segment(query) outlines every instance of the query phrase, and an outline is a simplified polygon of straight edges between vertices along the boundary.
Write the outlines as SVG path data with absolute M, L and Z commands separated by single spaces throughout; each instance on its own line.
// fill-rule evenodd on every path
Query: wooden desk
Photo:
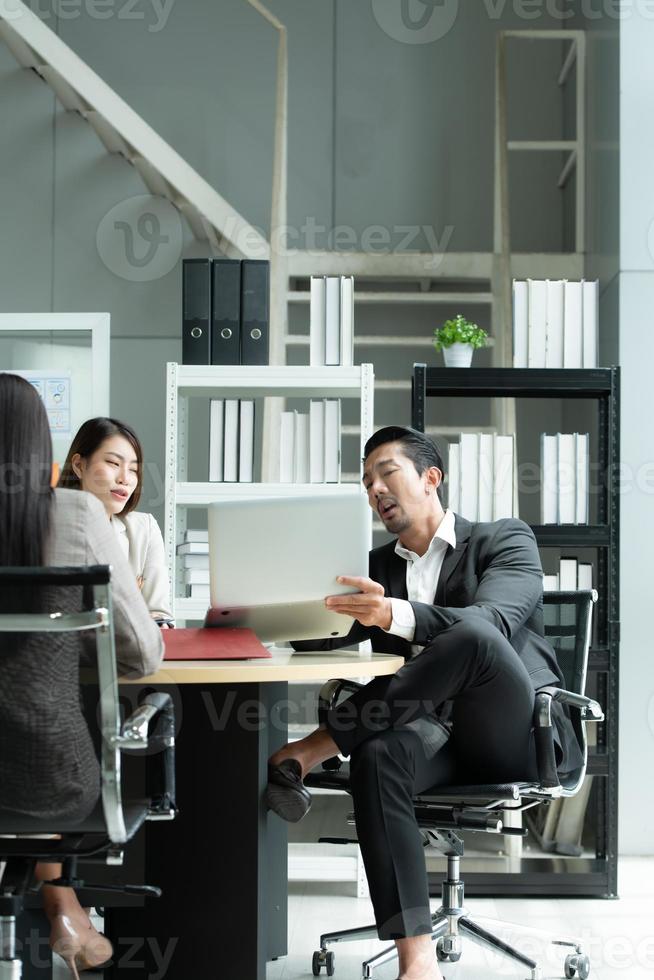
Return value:
M 178 818 L 171 823 L 147 823 L 145 830 L 145 882 L 163 887 L 163 898 L 149 901 L 141 908 L 108 909 L 107 931 L 115 945 L 114 977 L 130 966 L 126 954 L 139 943 L 130 965 L 144 965 L 138 975 L 178 980 L 196 977 L 206 980 L 265 980 L 265 961 L 285 955 L 287 936 L 287 825 L 274 815 L 268 816 L 264 796 L 267 779 L 267 759 L 287 738 L 287 723 L 293 707 L 288 697 L 288 681 L 320 681 L 338 677 L 361 678 L 394 673 L 405 662 L 400 657 L 338 653 L 275 653 L 270 660 L 218 662 L 167 661 L 155 675 L 126 683 L 123 690 L 127 697 L 144 687 L 168 690 L 175 700 L 178 728 L 176 758 Z

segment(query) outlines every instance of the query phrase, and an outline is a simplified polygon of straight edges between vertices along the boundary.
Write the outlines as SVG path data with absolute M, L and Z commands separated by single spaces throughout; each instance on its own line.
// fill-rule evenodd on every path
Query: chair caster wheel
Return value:
M 312 972 L 314 976 L 319 976 L 321 972 L 322 967 L 325 966 L 327 976 L 333 976 L 335 969 L 335 954 L 331 951 L 319 950 L 314 952 L 312 960 Z
M 461 951 L 449 951 L 445 949 L 442 939 L 439 939 L 436 944 L 436 950 L 437 960 L 440 962 L 458 962 L 461 957 Z
M 569 954 L 566 958 L 564 966 L 565 978 L 572 978 L 577 976 L 582 980 L 587 980 L 590 973 L 590 959 L 584 954 Z

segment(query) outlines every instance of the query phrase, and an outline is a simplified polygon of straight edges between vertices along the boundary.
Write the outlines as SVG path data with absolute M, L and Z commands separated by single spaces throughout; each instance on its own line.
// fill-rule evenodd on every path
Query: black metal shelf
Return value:
M 606 719 L 598 731 L 599 746 L 589 751 L 589 775 L 602 776 L 593 795 L 595 801 L 596 857 L 573 866 L 557 864 L 556 872 L 541 861 L 522 862 L 520 874 L 500 875 L 467 875 L 466 888 L 473 894 L 567 894 L 615 897 L 617 888 L 618 666 L 619 650 L 619 497 L 618 474 L 620 433 L 619 424 L 619 368 L 575 369 L 487 368 L 434 368 L 415 363 L 412 380 L 411 425 L 424 432 L 427 397 L 592 399 L 597 403 L 599 440 L 597 466 L 605 476 L 597 503 L 597 525 L 531 525 L 540 548 L 596 549 L 596 582 L 599 598 L 596 608 L 597 642 L 590 652 L 589 669 L 595 673 L 596 695 L 604 710 Z
M 531 525 L 540 547 L 608 547 L 610 543 L 610 527 L 606 525 Z
M 466 395 L 470 397 L 526 397 L 589 398 L 610 394 L 612 385 L 611 369 L 571 369 L 471 368 L 463 370 L 458 368 L 436 368 L 426 367 L 426 395 Z

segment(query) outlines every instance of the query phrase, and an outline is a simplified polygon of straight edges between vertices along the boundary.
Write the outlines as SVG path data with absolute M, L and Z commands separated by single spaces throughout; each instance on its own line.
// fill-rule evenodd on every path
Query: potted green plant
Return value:
M 471 363 L 474 349 L 486 347 L 488 336 L 487 332 L 476 324 L 469 321 L 461 314 L 457 314 L 454 318 L 446 320 L 442 326 L 434 330 L 434 345 L 437 350 L 442 350 L 446 367 L 469 367 Z

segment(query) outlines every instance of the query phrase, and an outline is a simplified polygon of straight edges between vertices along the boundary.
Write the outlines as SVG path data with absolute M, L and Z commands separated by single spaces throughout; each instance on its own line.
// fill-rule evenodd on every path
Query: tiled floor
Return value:
M 467 907 L 476 917 L 489 916 L 507 922 L 516 921 L 544 930 L 552 936 L 570 935 L 581 938 L 592 961 L 591 980 L 654 980 L 654 858 L 627 858 L 620 861 L 619 888 L 621 897 L 618 901 L 561 899 L 471 899 Z M 290 886 L 289 911 L 289 955 L 268 965 L 267 980 L 308 980 L 311 976 L 311 956 L 318 945 L 320 932 L 372 922 L 370 901 L 352 897 L 354 885 L 298 883 Z M 468 943 L 459 964 L 443 966 L 445 980 L 491 980 L 496 977 L 526 978 L 527 971 Z M 528 934 L 505 930 L 504 937 L 541 961 L 543 980 L 563 977 L 564 950 L 543 943 Z M 385 947 L 376 941 L 334 947 L 336 958 L 335 980 L 361 980 L 361 961 Z M 390 963 L 376 971 L 377 980 L 393 980 L 397 975 L 397 967 Z M 57 980 L 70 980 L 62 964 L 58 964 L 53 975 Z M 84 978 L 101 980 L 99 975 L 86 973 Z
M 621 897 L 618 901 L 561 899 L 472 899 L 466 904 L 473 915 L 525 923 L 553 935 L 580 937 L 592 961 L 591 980 L 654 980 L 654 859 L 627 858 L 620 861 L 619 889 Z M 318 945 L 320 932 L 372 922 L 369 901 L 347 896 L 344 892 L 355 887 L 333 884 L 297 884 L 291 886 L 289 905 L 289 956 L 268 965 L 267 980 L 307 980 L 311 975 L 311 955 Z M 528 971 L 466 942 L 460 963 L 443 966 L 445 980 L 486 980 L 498 976 L 526 978 Z M 503 936 L 540 961 L 544 980 L 563 977 L 564 951 L 516 930 L 504 931 Z M 376 941 L 334 946 L 337 980 L 360 980 L 362 961 L 385 947 Z M 379 980 L 391 980 L 397 976 L 397 967 L 390 963 L 375 972 Z

